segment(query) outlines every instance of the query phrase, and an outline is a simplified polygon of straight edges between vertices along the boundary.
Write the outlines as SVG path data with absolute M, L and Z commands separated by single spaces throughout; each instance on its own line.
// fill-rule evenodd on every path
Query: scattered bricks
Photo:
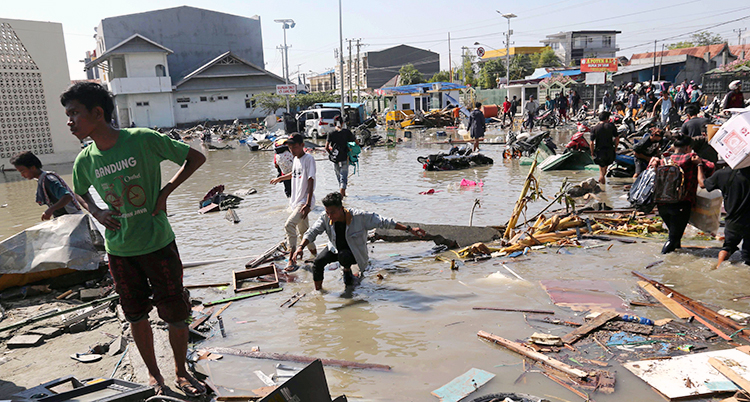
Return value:
M 87 318 L 86 320 L 85 318 L 80 321 L 73 323 L 66 327 L 66 332 L 73 334 L 83 332 L 87 330 Z
M 37 328 L 27 331 L 31 334 L 42 335 L 44 339 L 49 339 L 58 336 L 62 334 L 62 329 L 58 327 L 43 327 L 41 328 Z
M 121 353 L 126 349 L 128 341 L 123 337 L 121 336 L 117 338 L 109 345 L 109 350 L 108 354 L 111 356 L 114 356 Z
M 18 348 L 33 347 L 39 345 L 43 339 L 43 335 L 30 334 L 32 335 L 17 335 L 10 339 L 7 343 L 7 348 Z
M 102 297 L 103 292 L 102 288 L 95 288 L 93 289 L 82 289 L 80 292 L 80 297 L 81 301 L 86 302 L 92 301 L 98 299 Z

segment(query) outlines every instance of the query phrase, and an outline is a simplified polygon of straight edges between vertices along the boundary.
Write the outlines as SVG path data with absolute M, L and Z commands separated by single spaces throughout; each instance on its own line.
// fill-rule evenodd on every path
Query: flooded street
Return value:
M 324 294 L 313 293 L 312 274 L 299 269 L 296 283 L 285 283 L 283 292 L 236 302 L 222 314 L 227 337 L 216 334 L 202 345 L 251 349 L 254 345 L 265 351 L 391 365 L 392 372 L 325 368 L 332 395 L 346 394 L 350 399 L 389 401 L 435 401 L 430 392 L 474 367 L 494 373 L 496 377 L 466 400 L 495 392 L 525 392 L 553 400 L 576 401 L 580 398 L 536 372 L 513 384 L 523 371 L 520 356 L 479 339 L 476 332 L 483 330 L 513 340 L 524 339 L 536 331 L 564 335 L 572 329 L 524 319 L 522 313 L 472 310 L 476 306 L 555 310 L 558 319 L 569 319 L 575 312 L 553 305 L 538 281 L 545 279 L 606 279 L 624 299 L 640 298 L 632 270 L 643 272 L 695 299 L 740 311 L 749 311 L 747 300 L 728 302 L 732 296 L 747 293 L 750 272 L 736 258 L 717 271 L 708 271 L 715 259 L 680 253 L 661 256 L 661 240 L 641 240 L 636 244 L 612 242 L 598 248 L 551 247 L 528 255 L 528 259 L 507 264 L 526 281 L 513 278 L 500 265 L 502 258 L 461 264 L 458 271 L 451 271 L 447 263 L 434 259 L 432 242 L 391 243 L 377 242 L 369 245 L 372 264 L 363 283 L 350 294 L 345 294 L 340 270 L 325 272 Z M 273 152 L 252 152 L 234 142 L 236 149 L 208 151 L 196 142 L 191 145 L 207 154 L 207 162 L 169 198 L 168 210 L 183 262 L 231 258 L 239 259 L 185 270 L 184 284 L 231 282 L 232 270 L 243 270 L 245 262 L 284 239 L 283 225 L 288 213 L 282 185 L 272 186 L 267 182 L 277 174 L 272 165 Z M 425 145 L 436 138 L 415 132 L 415 138 L 392 148 L 376 148 L 363 151 L 357 171 L 351 178 L 344 205 L 370 211 L 401 221 L 440 224 L 468 225 L 475 198 L 481 201 L 472 218 L 475 226 L 504 225 L 508 220 L 530 167 L 502 159 L 503 145 L 483 144 L 482 152 L 496 161 L 492 166 L 459 171 L 425 172 L 416 157 L 448 150 L 448 145 Z M 37 223 L 44 209 L 33 202 L 36 182 L 23 180 L 15 171 L 2 173 L 0 187 L 0 227 L 0 241 Z M 222 360 L 208 363 L 213 382 L 235 391 L 235 396 L 263 385 L 252 371 L 272 373 L 277 362 L 224 355 Z M 217 184 L 224 184 L 228 193 L 254 187 L 258 193 L 246 196 L 236 211 L 242 221 L 235 225 L 224 219 L 224 212 L 198 215 L 198 204 L 205 193 Z M 663 401 L 658 394 L 612 359 L 608 369 L 617 373 L 617 391 L 612 395 L 591 394 L 596 401 Z M 332 165 L 322 153 L 317 153 L 316 207 L 311 214 L 311 223 L 324 211 L 320 199 L 338 189 Z M 593 171 L 537 172 L 540 186 L 549 200 L 556 194 L 564 177 L 575 183 L 599 174 Z M 622 188 L 629 180 L 613 179 L 599 197 L 611 207 L 628 207 Z M 232 296 L 232 289 L 201 289 L 192 291 L 192 296 L 206 302 Z M 662 307 L 636 307 L 633 313 L 653 319 L 673 317 Z M 588 353 L 588 359 L 608 360 L 612 357 L 594 344 L 581 342 L 575 346 Z M 298 291 L 308 294 L 291 308 L 278 306 Z M 70 166 L 46 166 L 71 183 Z M 179 167 L 168 162 L 163 164 L 163 181 L 168 180 Z M 527 216 L 532 216 L 548 203 L 542 200 L 530 204 Z M 485 183 L 482 187 L 459 188 L 463 178 Z M 683 245 L 721 245 L 717 242 L 686 239 Z M 643 267 L 660 259 L 666 261 L 646 271 Z M 565 349 L 554 358 L 569 362 Z M 321 236 L 315 243 L 322 248 L 328 238 Z M 434 188 L 434 195 L 418 194 Z M 603 244 L 590 239 L 585 245 Z M 567 140 L 570 133 L 558 133 Z

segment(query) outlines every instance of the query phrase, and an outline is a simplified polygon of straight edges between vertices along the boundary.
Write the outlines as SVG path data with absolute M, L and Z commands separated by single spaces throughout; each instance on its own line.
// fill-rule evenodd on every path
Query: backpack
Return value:
M 654 183 L 656 174 L 654 169 L 650 168 L 642 172 L 637 178 L 631 187 L 628 196 L 628 200 L 635 209 L 641 212 L 649 213 L 653 210 L 654 204 Z
M 687 194 L 687 190 L 684 179 L 684 172 L 679 166 L 675 165 L 668 161 L 667 163 L 656 168 L 655 172 L 654 187 L 654 202 L 666 204 L 671 203 L 677 203 L 685 200 Z
M 686 99 L 686 93 L 684 90 L 680 90 L 676 95 L 675 98 L 675 102 L 678 103 L 685 103 Z
M 359 165 L 359 156 L 361 152 L 361 147 L 354 142 L 348 142 L 348 157 L 349 165 L 354 166 L 354 173 L 356 173 Z

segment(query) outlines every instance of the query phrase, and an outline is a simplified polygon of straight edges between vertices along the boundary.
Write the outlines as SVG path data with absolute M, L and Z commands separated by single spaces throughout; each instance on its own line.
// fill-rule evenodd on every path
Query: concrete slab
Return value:
M 62 328 L 56 327 L 42 327 L 40 328 L 35 328 L 27 332 L 31 334 L 42 335 L 44 339 L 52 338 L 60 335 L 63 333 Z
M 17 335 L 10 339 L 7 343 L 7 348 L 18 348 L 33 347 L 39 345 L 43 339 L 42 335 L 29 334 L 25 335 Z
M 86 331 L 87 329 L 87 319 L 85 318 L 80 321 L 71 324 L 66 327 L 66 332 L 71 333 L 69 334 L 74 334 Z
M 85 302 L 92 301 L 98 299 L 102 297 L 103 291 L 101 288 L 95 288 L 91 289 L 82 289 L 80 292 L 80 299 Z
M 383 240 L 389 242 L 399 242 L 423 240 L 432 240 L 438 245 L 445 245 L 451 248 L 460 248 L 468 246 L 478 242 L 488 242 L 502 238 L 502 232 L 494 227 L 445 225 L 440 225 L 413 223 L 399 222 L 405 225 L 422 228 L 426 231 L 427 236 L 420 238 L 401 230 L 391 229 L 376 229 L 371 238 L 374 240 Z
M 128 342 L 122 335 L 112 342 L 109 346 L 108 355 L 113 356 L 117 355 L 121 353 L 126 349 Z

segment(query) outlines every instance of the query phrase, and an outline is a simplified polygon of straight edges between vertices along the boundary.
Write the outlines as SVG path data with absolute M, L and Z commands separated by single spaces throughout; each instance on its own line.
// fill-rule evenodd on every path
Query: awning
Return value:
M 582 74 L 581 70 L 580 69 L 576 69 L 574 70 L 569 70 L 553 71 L 549 73 L 536 77 L 534 78 L 541 79 L 551 77 L 552 75 L 557 74 L 565 76 L 574 76 Z

